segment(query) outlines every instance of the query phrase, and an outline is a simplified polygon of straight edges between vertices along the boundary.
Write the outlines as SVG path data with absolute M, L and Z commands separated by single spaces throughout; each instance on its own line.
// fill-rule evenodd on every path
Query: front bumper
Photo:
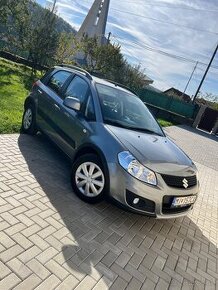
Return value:
M 171 205 L 173 197 L 188 196 L 197 195 L 199 190 L 199 184 L 197 181 L 197 185 L 187 189 L 182 189 L 168 186 L 165 182 L 160 174 L 156 173 L 158 184 L 157 186 L 152 186 L 140 181 L 133 177 L 122 168 L 118 165 L 113 163 L 109 165 L 110 181 L 110 195 L 118 202 L 132 211 L 143 214 L 155 217 L 160 219 L 175 218 L 180 217 L 186 215 L 193 208 L 193 204 L 189 206 L 185 207 L 176 208 L 172 209 L 170 205 Z M 139 198 L 140 202 L 137 206 L 133 204 L 133 199 Z

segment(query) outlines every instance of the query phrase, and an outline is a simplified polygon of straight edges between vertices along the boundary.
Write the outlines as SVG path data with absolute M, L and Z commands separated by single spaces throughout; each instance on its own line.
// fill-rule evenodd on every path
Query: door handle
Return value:
M 56 104 L 54 104 L 54 107 L 59 110 L 60 110 L 60 107 Z
M 68 117 L 70 117 L 70 114 L 66 112 L 64 112 L 64 115 Z
M 38 91 L 41 95 L 43 92 L 39 89 L 38 90 Z

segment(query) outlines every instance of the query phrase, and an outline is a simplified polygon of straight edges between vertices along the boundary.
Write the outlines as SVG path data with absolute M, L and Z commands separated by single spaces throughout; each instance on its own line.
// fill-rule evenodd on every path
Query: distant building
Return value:
M 154 80 L 153 80 L 149 77 L 146 75 L 145 78 L 145 83 L 144 88 L 148 89 L 146 88 L 150 87 L 151 84 L 153 84 Z
M 172 87 L 172 88 L 169 89 L 163 92 L 165 94 L 174 98 L 176 98 L 180 100 L 182 100 L 188 103 L 191 101 L 191 97 L 188 95 L 180 91 L 179 90 Z

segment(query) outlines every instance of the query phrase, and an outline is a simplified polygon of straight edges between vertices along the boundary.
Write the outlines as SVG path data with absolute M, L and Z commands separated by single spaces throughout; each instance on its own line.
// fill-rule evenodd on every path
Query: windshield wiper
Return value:
M 123 128 L 129 129 L 130 128 L 124 125 L 118 121 L 112 120 L 107 120 L 109 119 L 105 120 L 105 123 L 109 125 L 112 125 L 117 126 Z
M 136 127 L 130 127 L 128 128 L 134 130 L 148 133 L 153 134 L 160 136 L 162 136 L 164 135 L 155 131 L 144 128 Z

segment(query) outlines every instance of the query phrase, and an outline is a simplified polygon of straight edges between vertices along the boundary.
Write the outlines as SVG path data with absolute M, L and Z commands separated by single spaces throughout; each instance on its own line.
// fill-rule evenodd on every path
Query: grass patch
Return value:
M 176 125 L 172 123 L 172 122 L 161 119 L 158 119 L 159 124 L 163 127 L 166 127 Z
M 5 133 L 15 133 L 19 132 L 21 125 L 23 110 L 23 104 L 26 97 L 28 93 L 32 86 L 34 79 L 31 75 L 31 68 L 0 58 L 0 134 Z M 162 119 L 158 119 L 158 121 L 162 127 L 170 126 L 175 125 L 168 121 Z
M 0 58 L 0 133 L 14 133 L 19 132 L 23 111 L 23 105 L 25 98 L 28 94 L 34 80 L 31 76 L 31 68 Z

